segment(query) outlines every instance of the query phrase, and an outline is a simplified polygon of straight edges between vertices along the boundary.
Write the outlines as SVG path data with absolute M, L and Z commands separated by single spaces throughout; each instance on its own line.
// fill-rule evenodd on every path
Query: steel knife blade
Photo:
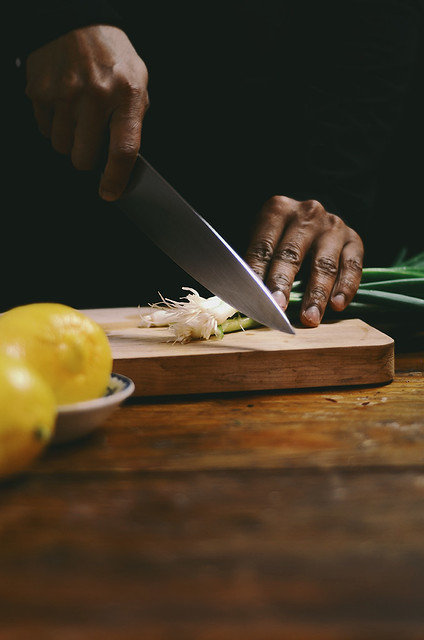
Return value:
M 214 228 L 184 200 L 182 196 L 139 154 L 134 168 L 129 185 L 117 204 L 157 246 L 185 271 L 212 293 L 240 312 L 267 327 L 292 334 L 296 333 L 284 312 L 278 305 L 262 281 Z

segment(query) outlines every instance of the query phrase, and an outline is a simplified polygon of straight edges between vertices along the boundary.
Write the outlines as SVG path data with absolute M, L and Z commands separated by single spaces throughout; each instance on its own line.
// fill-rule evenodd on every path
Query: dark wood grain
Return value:
M 383 386 L 151 399 L 130 399 L 93 435 L 75 443 L 50 449 L 23 477 L 0 485 L 0 640 L 133 640 L 291 640 L 424 639 L 424 351 L 397 352 L 395 381 Z

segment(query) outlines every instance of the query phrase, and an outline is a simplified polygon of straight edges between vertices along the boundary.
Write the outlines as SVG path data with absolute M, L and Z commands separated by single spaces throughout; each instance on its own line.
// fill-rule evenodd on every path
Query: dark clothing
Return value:
M 92 24 L 110 24 L 125 28 L 125 24 L 120 15 L 107 1 L 101 0 L 23 0 L 11 7 L 12 17 L 12 26 L 15 45 L 14 56 L 24 58 L 32 51 L 52 40 L 72 30 Z
M 243 254 L 253 219 L 262 203 L 273 194 L 317 199 L 359 232 L 366 245 L 366 264 L 389 264 L 403 244 L 413 252 L 424 249 L 420 232 L 420 193 L 423 165 L 418 152 L 422 147 L 422 7 L 415 0 L 287 1 L 201 3 L 192 1 L 136 3 L 131 0 L 116 0 L 116 5 L 81 1 L 45 3 L 44 15 L 32 9 L 31 30 L 22 30 L 11 60 L 48 40 L 74 27 L 103 21 L 126 29 L 149 70 L 150 107 L 143 126 L 142 154 Z M 3 272 L 11 274 L 1 304 L 3 308 L 35 299 L 55 299 L 78 307 L 136 305 L 158 300 L 157 290 L 169 297 L 181 295 L 181 286 L 198 286 L 132 227 L 115 205 L 104 203 L 97 196 L 97 175 L 76 173 L 69 160 L 58 155 L 37 131 L 24 90 L 24 73 L 11 67 L 12 135 L 7 141 L 11 159 L 8 183 L 14 190 L 13 210 L 4 220 Z

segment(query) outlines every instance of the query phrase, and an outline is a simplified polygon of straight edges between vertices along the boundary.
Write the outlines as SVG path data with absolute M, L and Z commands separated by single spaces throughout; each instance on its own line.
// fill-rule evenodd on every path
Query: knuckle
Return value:
M 273 195 L 265 202 L 266 206 L 271 209 L 277 209 L 282 206 L 280 205 L 285 204 L 285 203 L 287 199 L 286 197 L 277 195 Z
M 119 87 L 121 94 L 124 98 L 128 100 L 132 100 L 136 99 L 140 97 L 142 92 L 140 87 L 136 83 L 132 82 L 128 79 L 122 78 L 119 83 Z
M 338 291 L 339 289 L 346 293 L 349 293 L 356 292 L 359 283 L 357 282 L 353 279 L 346 275 L 341 277 L 337 287 Z
M 274 255 L 274 259 L 284 263 L 288 263 L 294 266 L 299 268 L 301 263 L 301 252 L 300 247 L 296 244 L 292 242 L 284 245 L 278 248 Z
M 57 89 L 57 94 L 56 98 L 60 101 L 68 101 L 73 99 L 81 93 L 83 89 L 83 83 L 79 77 L 76 73 L 68 72 L 62 76 L 61 80 L 60 85 Z
M 142 105 L 148 104 L 148 94 L 146 88 L 142 84 L 127 77 L 123 76 L 122 78 L 118 79 L 117 86 L 119 94 L 124 101 L 129 103 L 144 104 Z
M 345 260 L 343 265 L 346 270 L 356 275 L 361 275 L 362 273 L 362 260 L 356 257 L 352 258 L 350 258 Z
M 327 212 L 325 212 L 327 217 L 327 224 L 331 229 L 335 229 L 340 231 L 346 228 L 346 226 L 342 219 L 338 216 L 334 214 Z
M 110 156 L 113 161 L 121 164 L 125 164 L 131 165 L 137 155 L 139 149 L 139 145 L 134 142 L 130 141 L 122 142 L 118 145 L 120 146 L 115 146 L 110 152 Z
M 272 242 L 266 239 L 262 239 L 256 244 L 248 249 L 246 256 L 246 260 L 254 264 L 260 263 L 260 264 L 269 262 L 273 255 L 273 247 Z
M 269 279 L 269 288 L 272 290 L 277 290 L 281 291 L 285 293 L 291 289 L 292 281 L 289 276 L 283 273 L 278 272 L 273 274 Z
M 327 256 L 321 256 L 316 258 L 313 264 L 314 269 L 318 272 L 326 276 L 335 277 L 338 271 L 338 263 L 333 257 Z
M 281 218 L 281 216 L 288 213 L 292 211 L 294 201 L 284 196 L 277 195 L 273 195 L 265 201 L 261 211 L 262 216 L 266 215 L 268 219 L 272 222 L 274 220 L 276 221 Z
M 359 258 L 353 257 L 344 260 L 337 287 L 348 295 L 348 297 L 354 294 L 357 290 L 360 283 L 362 271 L 362 262 Z
M 134 157 L 138 152 L 140 146 L 141 126 L 141 119 L 134 117 L 129 114 L 123 117 L 118 114 L 114 114 L 113 124 L 111 124 L 111 137 L 113 136 L 110 147 L 110 154 L 113 159 L 123 160 L 130 159 Z
M 322 287 L 317 284 L 310 289 L 308 298 L 310 303 L 314 304 L 320 308 L 324 304 L 326 303 L 328 298 L 328 294 L 326 290 Z
M 100 103 L 106 103 L 111 101 L 118 105 L 130 105 L 135 111 L 139 111 L 140 107 L 145 111 L 149 105 L 149 99 L 147 89 L 141 86 L 122 75 L 122 78 L 118 72 L 113 79 L 107 76 L 97 76 L 91 79 L 86 88 L 86 90 L 93 100 Z
M 310 221 L 314 220 L 318 217 L 321 217 L 325 212 L 323 205 L 319 201 L 311 199 L 312 200 L 306 200 L 301 203 L 301 207 L 302 215 L 305 221 Z

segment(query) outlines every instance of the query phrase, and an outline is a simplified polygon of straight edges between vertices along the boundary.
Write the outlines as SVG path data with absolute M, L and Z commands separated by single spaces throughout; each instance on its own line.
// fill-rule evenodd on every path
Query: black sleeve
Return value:
M 16 8 L 11 8 L 11 28 L 13 36 L 12 40 L 14 48 L 13 54 L 15 58 L 25 59 L 30 52 L 74 29 L 94 24 L 109 24 L 124 28 L 123 20 L 114 8 L 105 0 L 42 0 L 34 1 L 25 0 L 16 4 Z

